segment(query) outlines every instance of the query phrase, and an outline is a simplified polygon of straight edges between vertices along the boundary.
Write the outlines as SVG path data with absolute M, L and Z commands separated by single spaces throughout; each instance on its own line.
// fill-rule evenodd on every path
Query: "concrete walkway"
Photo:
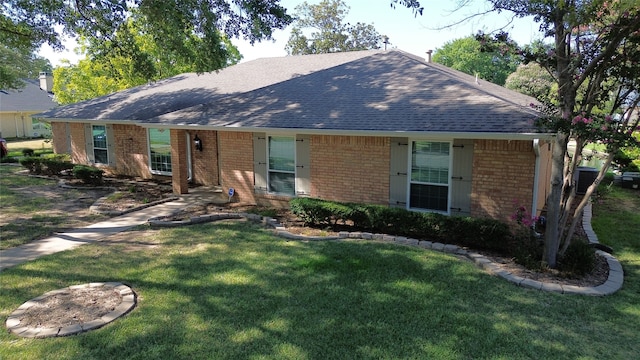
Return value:
M 63 233 L 59 233 L 53 236 L 4 250 L 0 250 L 0 271 L 37 258 L 43 256 L 75 248 L 81 245 L 94 242 L 119 232 L 125 231 L 133 227 L 144 224 L 150 219 L 153 218 L 171 215 L 188 206 L 203 202 L 211 201 L 211 193 L 208 188 L 202 188 L 190 189 L 191 193 L 182 195 L 178 199 L 131 212 L 82 228 Z

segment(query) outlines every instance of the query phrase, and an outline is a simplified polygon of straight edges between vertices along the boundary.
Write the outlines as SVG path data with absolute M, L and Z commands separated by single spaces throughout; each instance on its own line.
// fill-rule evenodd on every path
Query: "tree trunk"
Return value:
M 547 198 L 547 223 L 545 233 L 544 256 L 543 260 L 550 268 L 555 268 L 557 264 L 557 256 L 560 236 L 559 231 L 562 194 L 564 183 L 564 161 L 567 148 L 568 138 L 568 134 L 558 132 L 555 138 L 552 153 L 551 186 L 550 192 Z
M 613 159 L 615 152 L 615 150 L 609 153 L 607 158 L 594 181 L 588 188 L 580 203 L 578 205 L 573 215 L 573 219 L 571 224 L 567 232 L 562 249 L 561 248 L 560 254 L 563 255 L 566 251 L 570 244 L 576 229 L 577 225 L 580 220 L 585 207 L 589 201 L 592 195 L 596 190 L 598 186 L 604 177 Z

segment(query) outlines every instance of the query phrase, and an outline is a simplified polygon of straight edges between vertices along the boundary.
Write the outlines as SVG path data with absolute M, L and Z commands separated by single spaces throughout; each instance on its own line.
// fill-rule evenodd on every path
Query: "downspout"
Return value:
M 540 154 L 540 139 L 533 139 L 533 148 L 535 156 L 534 175 L 534 179 L 533 194 L 531 214 L 533 216 L 537 216 L 537 201 L 539 189 L 538 191 L 538 185 L 540 174 L 540 165 L 541 161 Z
M 186 138 L 187 144 L 186 148 L 187 152 L 187 158 L 188 182 L 192 182 L 193 178 L 192 173 L 193 175 L 192 166 L 193 168 L 192 162 L 191 141 L 191 137 L 189 132 L 186 132 Z
M 217 163 L 216 168 L 217 166 L 218 185 L 222 185 L 221 180 L 221 171 L 220 150 L 220 132 L 216 130 L 216 159 Z

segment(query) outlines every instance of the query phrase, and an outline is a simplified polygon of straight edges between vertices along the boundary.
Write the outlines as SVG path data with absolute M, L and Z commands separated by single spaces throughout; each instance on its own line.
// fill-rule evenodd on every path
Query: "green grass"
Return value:
M 133 251 L 124 244 L 93 244 L 43 258 L 0 272 L 0 321 L 4 322 L 9 314 L 22 303 L 47 291 L 75 284 L 100 281 L 119 281 L 130 285 L 138 295 L 139 304 L 130 314 L 98 330 L 71 337 L 42 339 L 23 339 L 0 331 L 0 359 L 108 359 L 115 358 L 138 359 L 444 359 L 630 359 L 640 354 L 640 307 L 637 298 L 640 288 L 640 276 L 637 263 L 629 268 L 629 260 L 639 259 L 640 247 L 631 243 L 624 253 L 627 275 L 623 289 L 609 297 L 570 296 L 524 289 L 485 273 L 469 262 L 442 253 L 366 241 L 334 242 L 305 242 L 285 241 L 258 227 L 244 222 L 227 222 L 160 230 L 151 236 L 139 229 L 129 233 L 133 240 L 158 247 Z
M 30 187 L 33 191 L 37 191 L 44 187 L 49 187 L 57 184 L 55 180 L 32 177 L 16 174 L 24 168 L 17 166 L 2 165 L 0 169 L 0 204 L 2 204 L 2 213 L 15 219 L 6 223 L 2 221 L 0 225 L 0 249 L 7 249 L 49 236 L 55 232 L 67 230 L 69 224 L 81 219 L 74 218 L 67 214 L 59 212 L 54 214 L 45 215 L 41 211 L 50 209 L 53 202 L 83 196 L 78 190 L 68 190 L 64 198 L 49 199 L 51 198 L 25 196 L 16 189 Z M 87 221 L 104 219 L 104 216 L 94 215 L 88 215 L 82 219 Z
M 275 237 L 268 231 L 247 222 L 222 222 L 148 232 L 142 225 L 126 233 L 133 244 L 106 241 L 51 255 L 0 272 L 0 324 L 23 302 L 52 290 L 86 282 L 117 281 L 130 285 L 138 296 L 138 305 L 131 313 L 98 330 L 64 338 L 24 339 L 0 330 L 0 359 L 389 359 L 635 359 L 640 350 L 640 192 L 614 188 L 595 203 L 593 225 L 602 243 L 612 246 L 625 271 L 625 286 L 612 296 L 600 297 L 555 294 L 521 288 L 486 273 L 469 262 L 442 253 L 367 241 L 296 242 Z M 0 166 L 0 180 L 3 211 L 34 211 L 41 205 L 24 205 L 20 199 L 11 197 L 8 183 L 34 187 L 51 184 L 45 180 L 14 175 L 15 167 Z M 64 218 L 35 216 L 40 223 L 64 224 Z

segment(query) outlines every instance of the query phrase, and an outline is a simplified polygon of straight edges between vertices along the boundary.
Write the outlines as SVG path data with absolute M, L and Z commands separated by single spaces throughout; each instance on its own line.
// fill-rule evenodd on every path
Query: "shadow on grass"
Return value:
M 335 242 L 290 242 L 278 239 L 248 222 L 192 226 L 157 232 L 153 239 L 132 239 L 160 244 L 159 248 L 142 251 L 127 251 L 126 245 L 88 245 L 74 251 L 55 255 L 0 273 L 5 296 L 0 299 L 3 319 L 19 304 L 46 291 L 79 283 L 102 281 L 119 281 L 132 286 L 139 298 L 138 306 L 127 316 L 99 330 L 72 337 L 47 340 L 24 340 L 22 345 L 0 350 L 3 359 L 58 354 L 60 358 L 199 358 L 234 359 L 242 358 L 349 359 L 389 358 L 574 358 L 580 355 L 597 358 L 604 354 L 624 357 L 637 351 L 638 321 L 626 330 L 617 329 L 616 339 L 611 334 L 620 324 L 629 303 L 615 303 L 618 297 L 598 298 L 558 295 L 519 288 L 484 273 L 471 264 L 441 253 L 387 244 L 361 241 Z M 7 343 L 13 336 L 1 334 L 2 343 Z

